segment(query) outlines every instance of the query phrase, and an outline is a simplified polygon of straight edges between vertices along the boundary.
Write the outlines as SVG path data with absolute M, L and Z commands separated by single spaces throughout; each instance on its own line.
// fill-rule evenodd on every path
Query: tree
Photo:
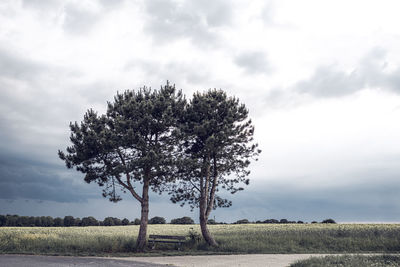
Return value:
M 73 216 L 65 216 L 63 222 L 64 226 L 68 227 L 76 225 L 75 224 L 75 220 Z
M 277 224 L 280 222 L 278 220 L 274 219 L 268 219 L 264 221 L 264 223 L 273 224 Z
M 148 223 L 151 224 L 166 224 L 166 222 L 165 218 L 157 216 L 156 216 L 152 218 L 151 218 Z
M 2 215 L 0 215 L 0 226 L 6 226 L 7 219 L 6 216 Z
M 42 222 L 41 217 L 35 217 L 35 226 L 40 227 L 42 226 Z
M 114 223 L 114 219 L 111 217 L 106 217 L 103 222 L 103 225 L 106 226 L 112 226 L 116 225 Z
M 125 217 L 122 221 L 122 225 L 129 225 L 129 220 L 126 218 Z
M 58 217 L 57 216 L 54 220 L 54 225 L 55 227 L 59 227 L 64 226 L 64 222 L 62 218 Z
M 207 222 L 207 224 L 210 224 L 213 225 L 218 223 L 213 219 L 209 219 Z
M 146 241 L 149 207 L 149 188 L 158 193 L 162 192 L 164 184 L 175 179 L 172 173 L 176 140 L 173 129 L 176 125 L 177 118 L 185 103 L 181 91 L 177 92 L 174 86 L 170 86 L 167 81 L 167 85 L 158 90 L 143 88 L 136 92 L 128 90 L 121 94 L 117 92 L 113 104 L 109 102 L 106 114 L 100 116 L 93 110 L 89 109 L 80 125 L 76 122 L 70 124 L 72 146 L 66 148 L 66 153 L 59 151 L 59 157 L 64 160 L 68 168 L 73 168 L 85 174 L 84 180 L 88 183 L 94 182 L 103 187 L 103 196 L 114 202 L 122 200 L 116 189 L 120 188 L 124 193 L 129 192 L 141 204 L 141 222 L 136 245 L 137 250 L 144 250 Z M 138 185 L 142 187 L 141 196 L 137 190 Z
M 122 223 L 122 222 L 119 218 L 113 217 L 114 223 L 114 225 L 118 226 L 123 224 Z
M 237 221 L 233 224 L 249 224 L 250 223 L 248 219 L 242 219 Z
M 194 222 L 192 218 L 188 217 L 185 216 L 185 217 L 180 218 L 172 219 L 170 223 L 173 224 L 194 224 Z
M 28 226 L 32 227 L 35 226 L 35 217 L 31 216 L 28 218 Z
M 335 220 L 331 219 L 326 219 L 324 220 L 320 223 L 332 224 L 336 224 Z
M 225 92 L 213 89 L 203 93 L 195 93 L 189 104 L 185 109 L 179 125 L 182 143 L 181 158 L 179 166 L 179 182 L 173 185 L 170 192 L 172 203 L 181 202 L 181 206 L 187 203 L 193 208 L 198 206 L 200 213 L 200 224 L 203 237 L 210 246 L 218 245 L 207 228 L 207 220 L 212 210 L 218 207 L 231 207 L 231 201 L 223 198 L 216 193 L 222 188 L 233 194 L 244 189 L 237 184 L 240 183 L 249 184 L 249 179 L 245 178 L 250 173 L 247 169 L 252 158 L 256 159 L 260 151 L 253 142 L 254 127 L 248 117 L 248 111 L 244 104 L 240 104 L 237 98 L 227 96 Z
M 86 217 L 82 218 L 81 225 L 82 226 L 98 226 L 99 224 L 98 222 L 94 217 L 90 216 L 88 217 Z
M 74 221 L 74 226 L 81 226 L 81 220 L 78 216 L 78 218 L 75 218 Z

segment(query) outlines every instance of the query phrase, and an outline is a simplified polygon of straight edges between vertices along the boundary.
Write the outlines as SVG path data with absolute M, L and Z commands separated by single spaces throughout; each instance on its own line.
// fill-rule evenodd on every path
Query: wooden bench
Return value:
M 186 236 L 180 236 L 162 235 L 149 235 L 149 243 L 153 249 L 155 248 L 155 244 L 158 243 L 165 243 L 176 244 L 180 247 L 182 243 L 184 243 L 186 240 Z

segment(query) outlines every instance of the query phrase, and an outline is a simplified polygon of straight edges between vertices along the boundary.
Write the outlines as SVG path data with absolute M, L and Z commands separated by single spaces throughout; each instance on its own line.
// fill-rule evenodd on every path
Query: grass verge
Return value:
M 290 267 L 350 267 L 348 266 L 355 267 L 396 267 L 400 266 L 400 255 L 373 255 L 369 256 L 365 255 L 344 255 L 342 256 L 336 256 L 314 257 L 306 260 L 302 260 L 290 265 Z

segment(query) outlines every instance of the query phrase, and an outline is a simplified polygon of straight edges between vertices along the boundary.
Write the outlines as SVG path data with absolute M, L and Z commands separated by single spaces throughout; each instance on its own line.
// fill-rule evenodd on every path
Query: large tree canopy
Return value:
M 72 146 L 67 147 L 66 152 L 59 151 L 59 157 L 64 160 L 68 168 L 73 168 L 85 174 L 84 180 L 89 183 L 94 182 L 103 187 L 103 196 L 115 202 L 121 200 L 118 188 L 125 192 L 129 192 L 141 205 L 141 223 L 137 243 L 137 249 L 141 250 L 145 247 L 149 207 L 149 188 L 157 192 L 161 192 L 164 184 L 175 179 L 173 172 L 177 140 L 174 130 L 185 104 L 181 91 L 176 92 L 175 87 L 168 84 L 159 90 L 143 88 L 137 91 L 126 91 L 115 96 L 113 103 L 109 102 L 106 115 L 99 115 L 93 109 L 88 110 L 80 124 L 76 122 L 70 124 Z M 142 188 L 141 192 L 136 189 L 141 184 Z
M 221 90 L 210 90 L 204 93 L 195 93 L 189 104 L 185 107 L 185 111 L 182 115 L 179 126 L 181 137 L 180 176 L 179 182 L 173 185 L 170 192 L 171 200 L 175 203 L 179 202 L 183 204 L 188 203 L 192 208 L 199 207 L 200 213 L 200 223 L 203 236 L 209 245 L 217 245 L 207 229 L 207 220 L 212 210 L 218 207 L 229 207 L 232 202 L 216 194 L 221 188 L 233 193 L 244 189 L 240 186 L 249 184 L 249 172 L 248 167 L 251 159 L 256 159 L 260 152 L 253 140 L 254 128 L 251 121 L 248 117 L 248 111 L 244 104 L 240 104 L 237 98 L 229 97 Z

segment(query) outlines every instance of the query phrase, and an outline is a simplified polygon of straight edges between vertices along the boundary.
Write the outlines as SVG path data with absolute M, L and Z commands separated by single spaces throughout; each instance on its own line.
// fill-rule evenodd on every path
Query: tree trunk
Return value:
M 149 188 L 149 180 L 145 178 L 144 180 L 142 197 L 141 208 L 141 219 L 139 233 L 137 239 L 136 246 L 136 250 L 139 251 L 143 251 L 146 245 L 147 239 L 147 227 L 148 223 L 149 205 L 149 198 L 148 194 Z
M 207 224 L 208 216 L 206 216 L 206 206 L 205 200 L 201 200 L 200 207 L 200 224 L 202 235 L 206 242 L 211 246 L 218 246 L 217 242 L 215 240 L 210 233 L 208 229 Z

